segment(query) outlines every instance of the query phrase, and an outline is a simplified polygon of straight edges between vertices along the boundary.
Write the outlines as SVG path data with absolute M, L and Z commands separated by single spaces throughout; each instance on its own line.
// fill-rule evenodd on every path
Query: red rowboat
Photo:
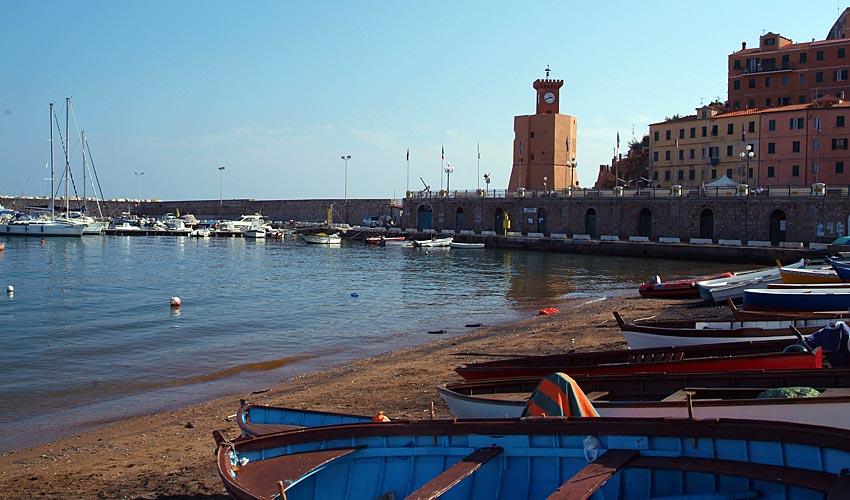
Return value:
M 639 292 L 641 296 L 651 298 L 698 298 L 700 293 L 696 283 L 702 281 L 726 278 L 734 276 L 734 273 L 728 272 L 714 276 L 693 278 L 664 282 L 663 283 L 657 275 L 652 281 L 640 285 Z
M 569 375 L 638 373 L 647 372 L 706 372 L 736 370 L 780 370 L 804 368 L 821 368 L 823 354 L 821 348 L 815 348 L 814 352 L 800 351 L 783 352 L 785 348 L 795 343 L 788 340 L 772 340 L 703 345 L 654 349 L 620 350 L 521 357 L 484 362 L 469 363 L 456 367 L 455 371 L 466 380 L 531 376 L 543 377 L 554 372 L 562 372 Z

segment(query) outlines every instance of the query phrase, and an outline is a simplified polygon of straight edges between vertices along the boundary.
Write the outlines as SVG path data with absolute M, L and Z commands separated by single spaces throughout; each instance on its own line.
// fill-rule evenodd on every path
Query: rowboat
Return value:
M 791 311 L 774 311 L 746 310 L 739 308 L 729 299 L 727 303 L 735 319 L 742 320 L 772 321 L 777 320 L 816 319 L 829 319 L 833 320 L 844 319 L 850 319 L 850 311 L 801 311 L 797 310 Z
M 394 241 L 403 242 L 406 238 L 403 236 L 393 237 L 375 236 L 365 238 L 366 244 L 373 245 L 387 245 L 389 242 Z
M 325 498 L 345 500 L 435 499 L 537 499 L 598 498 L 628 500 L 666 497 L 685 498 L 759 498 L 765 500 L 787 500 L 803 498 L 843 498 L 850 489 L 850 476 L 843 471 L 850 462 L 850 431 L 811 425 L 732 419 L 590 418 L 538 417 L 521 419 L 404 421 L 350 424 L 311 428 L 230 441 L 215 430 L 217 471 L 227 492 L 237 500 L 281 499 L 294 500 Z
M 237 423 L 243 436 L 253 436 L 302 428 L 353 423 L 359 423 L 372 421 L 374 417 L 359 415 L 284 407 L 250 404 L 242 400 L 237 415 Z
M 738 273 L 731 277 L 697 282 L 701 298 L 706 301 L 718 303 L 724 302 L 730 298 L 736 300 L 742 298 L 744 289 L 755 289 L 768 287 L 772 284 L 782 282 L 782 277 L 778 266 L 764 269 Z M 785 267 L 789 269 L 795 269 L 804 267 L 805 260 L 801 260 Z
M 743 306 L 744 310 L 761 311 L 847 311 L 850 307 L 850 289 L 844 288 L 802 288 L 800 289 L 764 289 L 746 290 L 744 294 Z
M 783 352 L 791 343 L 784 340 L 726 343 L 652 349 L 620 350 L 517 357 L 492 361 L 467 363 L 456 367 L 455 371 L 466 380 L 527 376 L 542 377 L 554 372 L 562 372 L 572 376 L 584 374 L 604 374 L 654 372 L 684 372 L 730 370 L 772 370 L 822 367 L 822 349 L 815 348 L 813 352 Z
M 320 232 L 322 233 L 310 234 L 304 234 L 303 236 L 304 240 L 308 243 L 315 244 L 323 244 L 327 245 L 340 244 L 342 239 L 339 233 L 326 234 L 328 233 Z
M 793 284 L 839 283 L 843 282 L 832 268 L 827 267 L 809 268 L 796 268 L 780 267 L 780 273 L 783 283 Z
M 485 249 L 485 243 L 458 242 L 451 241 L 450 246 L 451 248 L 460 249 Z
M 730 272 L 708 277 L 685 279 L 663 282 L 659 276 L 655 276 L 652 281 L 641 284 L 639 288 L 639 293 L 642 297 L 655 298 L 695 298 L 699 297 L 699 290 L 696 284 L 701 281 L 732 277 L 734 275 Z
M 428 240 L 414 240 L 412 244 L 416 247 L 449 247 L 453 240 L 453 237 L 447 237 L 445 238 L 440 238 Z
M 850 421 L 847 417 L 850 406 L 850 368 L 830 369 L 726 372 L 722 373 L 654 373 L 622 375 L 578 376 L 574 378 L 601 417 L 687 417 L 691 414 L 697 418 L 738 418 L 816 424 L 846 429 L 850 429 Z M 451 383 L 438 386 L 437 390 L 455 417 L 465 419 L 521 417 L 530 395 L 540 381 L 538 377 L 509 378 Z M 806 388 L 813 397 L 781 397 L 776 388 Z
M 850 282 L 850 263 L 836 260 L 826 257 L 826 261 L 836 273 L 840 280 L 847 282 Z
M 711 321 L 646 321 L 627 323 L 616 310 L 614 315 L 622 334 L 631 349 L 645 349 L 720 343 L 772 340 L 796 341 L 796 336 L 788 327 L 793 325 L 804 334 L 809 334 L 834 321 L 834 318 L 793 319 L 763 321 L 753 320 Z

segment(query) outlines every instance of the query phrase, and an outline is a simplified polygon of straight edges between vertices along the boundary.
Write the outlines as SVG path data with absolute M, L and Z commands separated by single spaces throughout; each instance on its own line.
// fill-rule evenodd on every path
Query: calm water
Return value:
M 468 332 L 467 324 L 493 325 L 536 314 L 539 309 L 574 300 L 587 301 L 633 288 L 656 273 L 672 278 L 728 270 L 721 265 L 520 251 L 377 248 L 354 242 L 331 248 L 294 241 L 257 241 L 242 239 L 99 236 L 70 239 L 9 238 L 0 257 L 0 286 L 14 285 L 14 293 L 0 295 L 0 452 L 75 434 L 124 417 L 171 409 L 217 397 L 263 389 L 294 375 L 337 365 L 347 361 Z M 170 296 L 180 296 L 183 306 L 177 311 L 168 307 Z M 427 333 L 436 330 L 447 330 L 441 337 Z

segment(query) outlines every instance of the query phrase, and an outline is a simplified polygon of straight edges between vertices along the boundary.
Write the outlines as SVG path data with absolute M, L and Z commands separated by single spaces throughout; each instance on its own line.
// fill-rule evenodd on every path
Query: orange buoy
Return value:
M 181 305 L 181 300 L 180 298 L 175 296 L 176 297 L 171 297 L 170 302 L 170 306 L 174 308 L 179 308 Z
M 555 314 L 561 312 L 556 308 L 544 308 L 546 309 L 542 309 L 539 311 L 539 315 L 548 315 Z
M 379 411 L 376 415 L 376 416 L 372 418 L 372 422 L 389 422 L 390 420 L 384 413 L 383 411 Z

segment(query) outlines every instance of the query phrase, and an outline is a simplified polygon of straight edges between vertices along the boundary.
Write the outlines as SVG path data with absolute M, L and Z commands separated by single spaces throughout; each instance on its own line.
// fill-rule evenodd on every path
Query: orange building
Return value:
M 850 38 L 845 38 L 845 26 L 850 13 L 849 7 L 839 17 L 825 40 L 797 43 L 776 33 L 766 33 L 759 38 L 759 47 L 749 48 L 742 42 L 742 48 L 728 56 L 728 107 L 733 110 L 771 107 L 810 103 L 824 97 L 834 97 L 843 98 L 850 95 Z
M 574 187 L 577 181 L 576 166 L 577 145 L 576 138 L 577 122 L 574 116 L 559 114 L 560 90 L 563 85 L 563 80 L 548 79 L 550 69 L 546 68 L 547 78 L 536 80 L 533 85 L 536 92 L 536 114 L 530 115 L 515 116 L 514 123 L 515 138 L 513 148 L 513 164 L 508 187 L 509 192 L 519 188 L 542 191 L 549 190 L 559 190 L 569 187 Z

